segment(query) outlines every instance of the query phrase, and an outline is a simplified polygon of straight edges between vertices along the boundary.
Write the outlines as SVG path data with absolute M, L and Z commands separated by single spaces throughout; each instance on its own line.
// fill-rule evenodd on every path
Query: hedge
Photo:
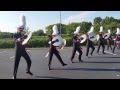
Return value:
M 28 43 L 28 46 L 33 47 L 46 47 L 47 45 L 47 39 L 45 38 L 35 38 L 31 39 Z
M 0 48 L 14 48 L 15 44 L 13 40 L 11 39 L 0 39 Z
M 29 43 L 28 41 L 28 46 L 32 48 L 46 47 L 50 46 L 49 45 L 48 42 L 48 38 L 42 37 L 32 37 L 32 39 L 30 39 Z M 0 48 L 14 48 L 15 44 L 14 40 L 12 39 L 0 39 Z M 67 47 L 72 46 L 72 38 L 70 37 L 63 37 L 63 39 L 66 39 L 67 44 L 66 45 Z M 96 40 L 94 43 L 94 45 L 97 45 L 98 44 Z M 84 43 L 81 45 L 83 46 L 86 44 Z

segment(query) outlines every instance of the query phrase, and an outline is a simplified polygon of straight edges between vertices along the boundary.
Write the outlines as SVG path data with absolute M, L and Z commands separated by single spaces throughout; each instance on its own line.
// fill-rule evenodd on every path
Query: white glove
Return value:
M 22 40 L 19 38 L 18 37 L 17 42 L 20 42 Z

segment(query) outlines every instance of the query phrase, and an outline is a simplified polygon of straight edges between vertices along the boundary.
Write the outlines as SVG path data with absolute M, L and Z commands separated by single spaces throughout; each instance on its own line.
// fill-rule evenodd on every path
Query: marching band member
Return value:
M 13 79 L 16 79 L 18 68 L 21 56 L 23 56 L 25 59 L 27 63 L 27 69 L 26 73 L 31 74 L 29 75 L 33 75 L 31 71 L 30 72 L 31 64 L 31 60 L 29 56 L 26 51 L 25 46 L 22 45 L 22 41 L 26 38 L 27 38 L 27 36 L 23 36 L 22 34 L 23 30 L 23 28 L 19 27 L 18 30 L 17 34 L 14 35 L 14 37 L 16 44 L 16 48 L 15 46 L 16 50 L 15 55 L 15 59 L 14 68 Z
M 102 53 L 105 54 L 107 53 L 104 52 L 105 48 L 105 40 L 103 36 L 104 32 L 103 34 L 103 27 L 101 25 L 100 29 L 99 34 L 98 46 L 97 53 L 99 53 L 99 50 L 102 45 Z
M 78 59 L 80 62 L 84 62 L 81 60 L 82 54 L 82 49 L 81 51 L 82 48 L 80 46 L 80 40 L 78 36 L 79 36 L 80 28 L 81 27 L 77 27 L 75 33 L 74 31 L 74 35 L 72 39 L 73 41 L 73 49 L 71 58 L 71 62 L 74 63 L 73 61 L 76 51 L 80 52 L 79 53 L 79 57 Z
M 109 29 L 108 32 L 110 35 L 110 36 L 107 40 L 107 50 L 109 50 L 109 47 L 112 51 L 112 38 L 111 31 Z
M 114 40 L 114 45 L 112 53 L 113 51 L 113 54 L 116 47 L 120 48 L 120 29 L 118 28 L 117 27 L 116 38 Z
M 25 28 L 24 24 L 25 26 L 24 22 L 22 25 L 17 28 L 17 32 L 18 33 L 14 34 L 15 44 L 16 51 L 15 52 L 15 59 L 14 66 L 13 79 L 16 79 L 18 68 L 21 56 L 22 58 L 22 55 L 25 59 L 27 63 L 27 69 L 26 73 L 31 74 L 29 75 L 33 75 L 34 74 L 30 71 L 31 65 L 31 60 L 29 56 L 26 51 L 25 46 L 26 45 L 22 45 L 22 43 L 24 40 L 24 39 L 28 38 L 26 37 L 28 36 L 23 34 L 24 31 L 23 31 Z M 24 19 L 21 21 L 25 21 L 25 16 Z
M 89 50 L 90 47 L 92 50 L 90 54 L 91 54 L 91 57 L 93 53 L 95 49 L 95 48 L 92 41 L 89 39 L 89 33 L 87 33 L 86 36 L 87 36 L 86 45 L 87 47 L 86 52 L 86 56 L 88 56 Z
M 58 30 L 56 25 L 54 25 L 53 28 L 53 32 L 52 36 L 49 36 L 49 40 L 51 41 L 50 45 L 49 54 L 49 58 L 48 69 L 51 70 L 52 70 L 51 67 L 51 63 L 53 55 L 54 53 L 58 59 L 63 66 L 64 66 L 68 65 L 64 63 L 60 55 L 59 56 L 59 52 L 56 48 L 56 46 L 52 45 L 56 42 L 60 42 L 59 41 L 57 38 L 55 41 L 52 41 L 53 38 L 58 35 Z

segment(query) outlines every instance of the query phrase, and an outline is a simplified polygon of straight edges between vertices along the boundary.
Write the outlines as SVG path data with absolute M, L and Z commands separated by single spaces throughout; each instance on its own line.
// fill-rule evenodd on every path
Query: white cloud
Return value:
M 64 20 L 63 23 L 68 24 L 72 22 L 80 22 L 84 21 L 93 14 L 97 12 L 98 11 L 82 11 L 84 12 L 80 12 L 79 14 L 71 16 Z

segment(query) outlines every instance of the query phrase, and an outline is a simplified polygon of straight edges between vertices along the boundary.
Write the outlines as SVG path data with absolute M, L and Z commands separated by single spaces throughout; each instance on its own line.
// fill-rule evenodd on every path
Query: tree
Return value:
M 90 22 L 82 22 L 81 25 L 81 32 L 83 33 L 87 33 L 90 29 L 92 25 L 92 23 Z
M 69 35 L 73 34 L 76 29 L 76 27 L 81 26 L 81 23 L 72 23 L 66 26 L 66 34 L 70 34 Z
M 33 31 L 33 36 L 44 36 L 44 34 L 43 30 L 40 29 L 38 30 L 34 32 Z
M 46 33 L 47 35 L 51 35 L 52 33 L 52 29 L 53 25 L 50 25 L 46 27 Z
M 120 19 L 116 19 L 112 17 L 107 17 L 107 16 L 103 19 L 100 17 L 96 17 L 94 20 L 94 30 L 97 34 L 99 32 L 101 24 L 103 26 L 104 32 L 108 32 L 108 28 L 109 29 L 114 33 L 115 32 L 117 27 L 119 27 L 120 29 Z M 81 33 L 85 33 L 89 31 L 92 25 L 92 22 L 88 22 L 82 21 L 84 22 L 72 23 L 67 25 L 63 24 L 61 24 L 61 33 L 64 34 L 72 35 L 76 29 L 76 27 L 80 26 L 81 28 Z M 52 29 L 53 25 L 50 25 L 46 27 L 47 31 L 47 33 L 50 33 L 48 34 L 52 33 Z M 59 30 L 60 30 L 60 23 L 57 23 L 59 24 L 55 24 L 57 25 Z
M 117 20 L 112 17 L 108 17 L 106 16 L 104 20 L 103 18 L 103 24 L 109 24 L 113 22 L 118 22 L 118 20 Z
M 94 24 L 101 24 L 102 20 L 102 18 L 100 17 L 96 17 L 94 20 Z

